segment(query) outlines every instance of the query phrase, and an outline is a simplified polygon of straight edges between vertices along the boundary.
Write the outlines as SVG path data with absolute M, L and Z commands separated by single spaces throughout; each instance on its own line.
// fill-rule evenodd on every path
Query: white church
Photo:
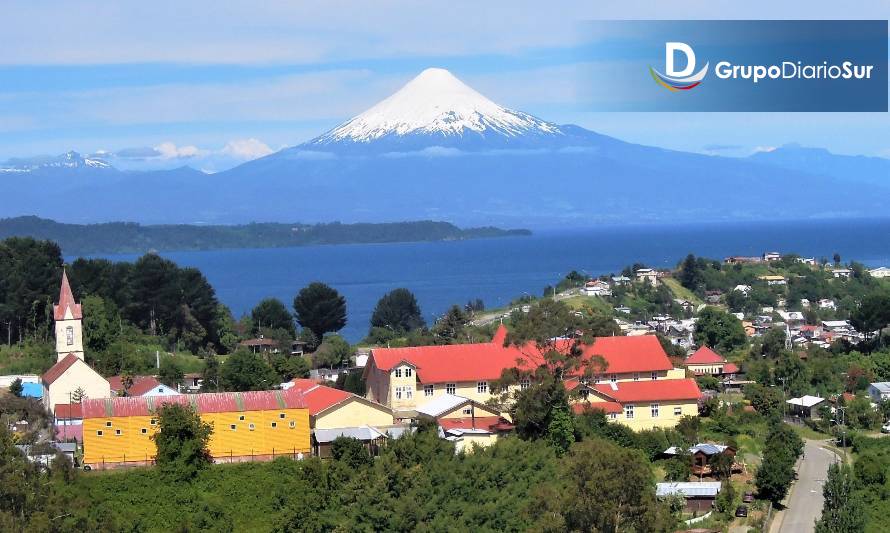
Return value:
M 54 308 L 57 363 L 41 376 L 43 388 L 43 400 L 46 408 L 55 415 L 56 406 L 78 403 L 86 398 L 111 398 L 111 391 L 109 382 L 89 366 L 84 360 L 82 313 L 82 305 L 76 303 L 66 274 L 63 270 L 63 275 L 58 303 Z

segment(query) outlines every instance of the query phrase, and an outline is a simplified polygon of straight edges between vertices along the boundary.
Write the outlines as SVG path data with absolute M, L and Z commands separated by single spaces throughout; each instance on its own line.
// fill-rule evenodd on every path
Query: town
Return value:
M 117 306 L 106 285 L 118 286 L 111 263 L 81 259 L 66 267 L 50 249 L 45 279 L 58 273 L 43 329 L 9 313 L 0 317 L 8 335 L 2 361 L 3 442 L 37 480 L 65 468 L 83 471 L 66 481 L 104 493 L 133 476 L 176 470 L 179 483 L 225 468 L 241 468 L 239 475 L 268 475 L 264 462 L 304 479 L 315 460 L 342 482 L 324 489 L 330 493 L 363 481 L 333 466 L 388 475 L 398 461 L 437 461 L 474 479 L 477 467 L 521 470 L 519 484 L 534 485 L 541 474 L 566 491 L 549 509 L 537 507 L 538 492 L 510 496 L 511 518 L 488 517 L 494 529 L 526 529 L 558 515 L 564 527 L 581 519 L 574 509 L 589 480 L 561 467 L 585 468 L 592 479 L 648 478 L 615 505 L 641 513 L 627 518 L 639 530 L 734 526 L 791 528 L 799 519 L 812 524 L 823 509 L 806 510 L 802 461 L 845 462 L 880 471 L 868 483 L 879 484 L 889 466 L 879 434 L 890 429 L 890 355 L 881 332 L 890 324 L 890 268 L 803 257 L 775 252 L 716 260 L 688 256 L 670 271 L 634 264 L 622 272 L 594 277 L 574 271 L 543 290 L 540 299 L 527 294 L 505 308 L 488 310 L 480 300 L 454 307 L 428 328 L 409 289 L 397 289 L 381 297 L 365 340 L 352 346 L 336 334 L 346 319 L 341 295 L 316 282 L 297 293 L 292 315 L 281 301 L 265 300 L 239 322 L 223 315 L 201 273 L 183 270 L 151 254 L 128 267 L 125 303 Z M 367 515 L 308 512 L 309 494 L 261 520 L 248 513 L 231 527 L 303 531 L 308 516 L 327 527 L 370 525 Z M 185 277 L 190 287 L 207 287 L 171 305 L 159 296 L 175 294 L 155 280 L 141 287 L 139 269 Z M 5 261 L 0 308 L 12 310 L 22 262 Z M 45 245 L 35 241 L 4 242 L 11 255 L 45 253 Z M 87 514 L 71 518 L 84 528 L 120 528 L 120 522 Z M 414 521 L 398 525 L 388 516 L 376 518 L 374 529 L 413 529 Z M 31 354 L 43 342 L 52 348 L 50 364 Z M 864 518 L 868 504 L 861 496 L 848 495 Z M 616 517 L 583 518 L 607 529 Z M 600 456 L 617 461 L 607 466 L 584 463 Z M 202 306 L 209 307 L 213 320 L 202 325 Z M 160 524 L 142 515 L 147 530 Z M 161 339 L 173 340 L 174 351 L 167 350 Z M 12 368 L 42 370 L 10 374 Z M 605 487 L 594 507 L 604 505 Z M 849 475 L 832 466 L 834 476 Z M 203 513 L 226 513 L 215 507 Z

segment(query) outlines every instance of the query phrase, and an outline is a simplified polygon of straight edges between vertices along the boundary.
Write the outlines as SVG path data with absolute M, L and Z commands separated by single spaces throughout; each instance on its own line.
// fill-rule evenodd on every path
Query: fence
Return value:
M 234 463 L 264 461 L 270 461 L 280 457 L 286 457 L 296 460 L 301 460 L 310 455 L 310 450 L 301 450 L 294 448 L 290 450 L 277 450 L 273 448 L 271 452 L 263 453 L 240 454 L 236 455 L 233 451 L 218 453 L 212 456 L 215 463 Z M 119 456 L 103 456 L 91 461 L 84 461 L 85 469 L 94 469 L 103 470 L 119 468 L 128 468 L 155 465 L 154 455 L 136 456 L 123 454 Z

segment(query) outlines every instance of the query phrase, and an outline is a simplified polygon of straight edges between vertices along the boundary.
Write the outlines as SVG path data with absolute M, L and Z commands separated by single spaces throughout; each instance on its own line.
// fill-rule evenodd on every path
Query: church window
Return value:
M 67 328 L 66 326 L 66 341 L 68 346 L 70 346 L 74 344 L 74 329 L 72 326 L 68 326 Z

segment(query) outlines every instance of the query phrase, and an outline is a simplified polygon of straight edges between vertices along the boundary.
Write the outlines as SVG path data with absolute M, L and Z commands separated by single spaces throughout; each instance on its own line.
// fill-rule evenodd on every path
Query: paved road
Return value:
M 805 455 L 801 462 L 797 482 L 793 485 L 791 494 L 779 529 L 779 533 L 810 533 L 814 531 L 815 522 L 821 515 L 823 504 L 822 486 L 827 475 L 827 471 L 830 464 L 838 460 L 835 454 L 821 447 L 822 442 L 809 440 L 805 442 Z

